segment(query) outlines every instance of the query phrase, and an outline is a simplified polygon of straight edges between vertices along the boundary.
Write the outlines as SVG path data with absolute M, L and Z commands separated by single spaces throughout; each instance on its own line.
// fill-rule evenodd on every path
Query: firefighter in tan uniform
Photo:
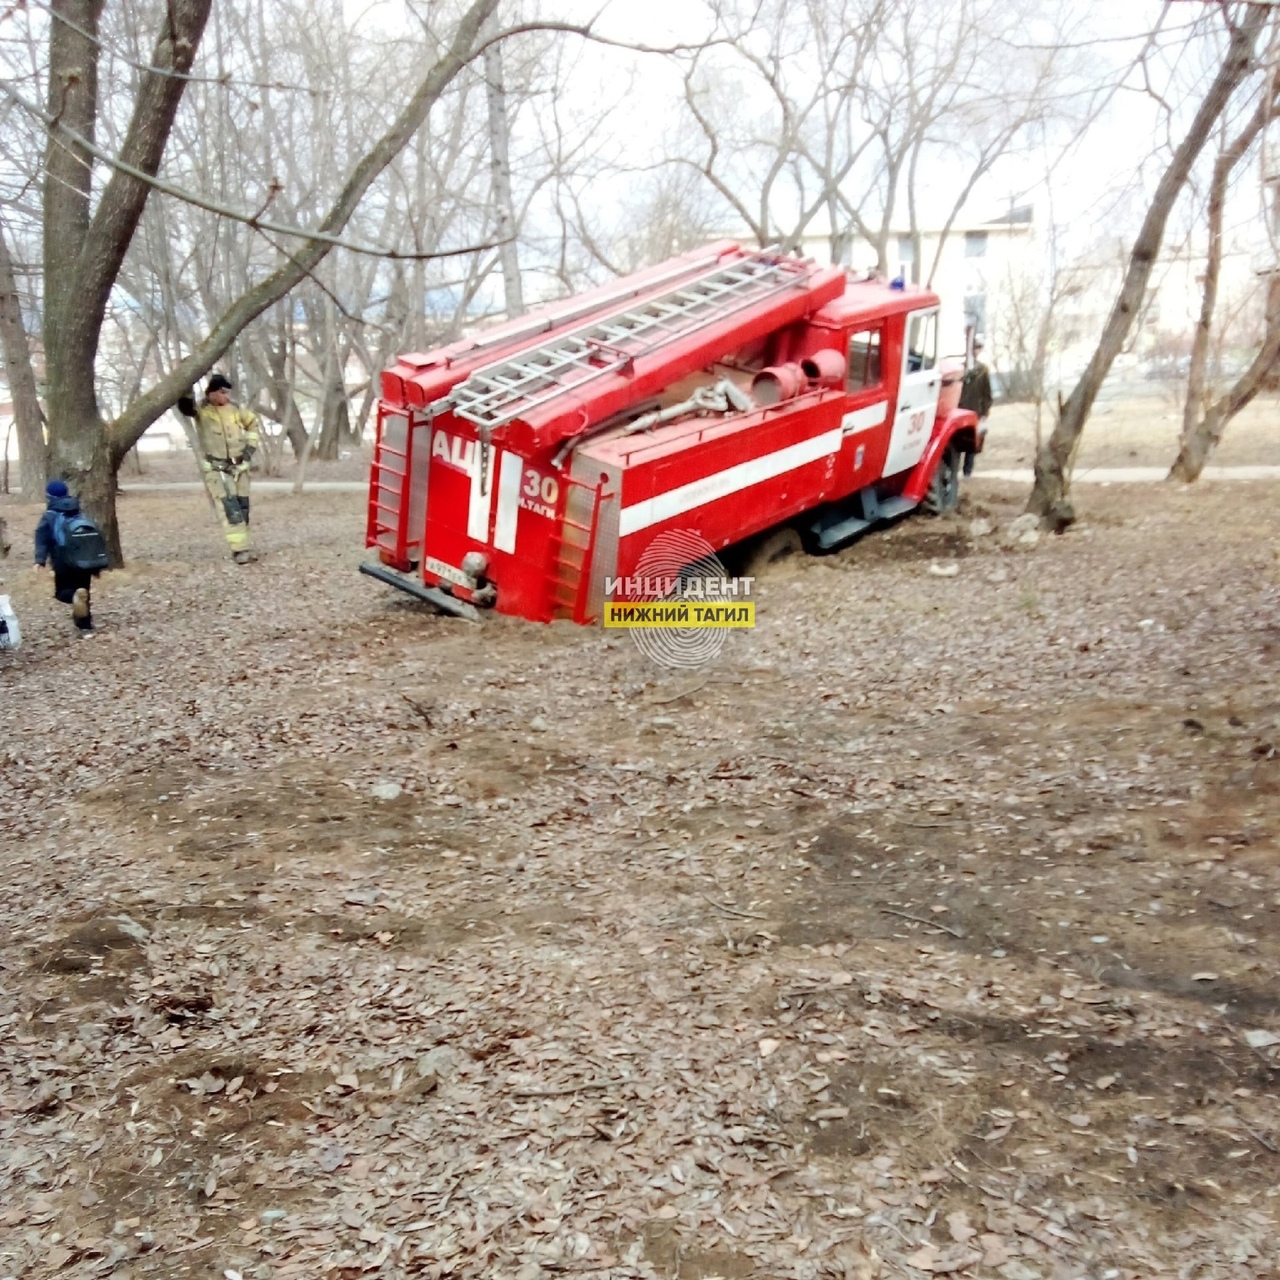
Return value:
M 178 403 L 179 412 L 195 420 L 202 476 L 224 530 L 235 563 L 247 563 L 257 558 L 252 548 L 249 529 L 250 499 L 250 462 L 260 443 L 257 416 L 250 410 L 234 404 L 230 398 L 231 382 L 222 374 L 214 374 L 207 383 L 205 399 L 197 406 L 192 395 L 183 396 Z

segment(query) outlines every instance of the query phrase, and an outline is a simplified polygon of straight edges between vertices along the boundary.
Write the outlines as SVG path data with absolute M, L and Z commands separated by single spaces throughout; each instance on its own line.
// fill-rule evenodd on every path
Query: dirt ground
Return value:
M 1143 466 L 1168 467 L 1176 457 L 1182 418 L 1183 383 L 1173 382 L 1106 384 L 1083 437 L 1076 463 L 1077 476 L 1095 468 Z M 1222 442 L 1209 459 L 1212 466 L 1280 465 L 1280 397 L 1269 394 L 1259 397 L 1227 425 Z M 1035 456 L 1035 410 L 1030 404 L 997 405 L 989 418 L 989 437 L 981 464 L 993 468 L 1032 467 Z M 1041 429 L 1046 436 L 1055 422 L 1053 405 L 1045 405 L 1042 412 Z
M 100 635 L 84 642 L 20 561 L 0 568 L 27 632 L 22 651 L 0 654 L 0 1277 L 686 1277 L 1001 1277 L 1012 1280 L 1280 1275 L 1280 730 L 1279 485 L 1082 487 L 1080 526 L 1029 549 L 971 533 L 974 515 L 1004 523 L 1020 509 L 1019 490 L 974 481 L 960 518 L 909 520 L 834 556 L 790 563 L 758 588 L 759 623 L 705 670 L 672 674 L 646 663 L 625 635 L 491 619 L 482 629 L 434 616 L 354 572 L 363 538 L 360 494 L 261 495 L 254 507 L 264 559 L 240 570 L 225 563 L 198 495 L 136 493 L 121 502 L 130 566 L 96 591 Z M 3 506 L 20 553 L 34 508 Z

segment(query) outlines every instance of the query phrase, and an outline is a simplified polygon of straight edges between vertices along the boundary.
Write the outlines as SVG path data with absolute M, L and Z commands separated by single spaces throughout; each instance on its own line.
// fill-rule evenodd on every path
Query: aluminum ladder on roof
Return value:
M 476 371 L 455 387 L 449 398 L 456 414 L 480 427 L 482 436 L 571 390 L 625 367 L 636 357 L 807 280 L 813 264 L 809 260 L 785 256 L 775 249 L 759 251 L 716 268 L 674 289 L 566 333 Z

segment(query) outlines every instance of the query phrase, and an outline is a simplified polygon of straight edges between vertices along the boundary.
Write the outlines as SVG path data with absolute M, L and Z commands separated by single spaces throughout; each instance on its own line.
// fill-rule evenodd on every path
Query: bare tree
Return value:
M 1062 305 L 1079 294 L 1083 286 L 1076 265 L 1060 263 L 1055 245 L 1055 229 L 1050 226 L 1048 260 L 1042 273 L 1018 275 L 1009 270 L 1002 286 L 1003 305 L 997 310 L 986 336 L 1000 368 L 1004 399 L 1030 401 L 1034 410 L 1034 437 L 1037 450 L 1042 442 L 1044 407 L 1048 391 L 1049 357 L 1055 345 L 1061 341 Z
M 1036 456 L 1034 484 L 1026 507 L 1049 527 L 1062 528 L 1074 521 L 1074 510 L 1068 495 L 1069 468 L 1100 388 L 1148 297 L 1148 285 L 1172 210 L 1198 158 L 1211 137 L 1234 92 L 1256 68 L 1255 45 L 1267 21 L 1275 12 L 1271 6 L 1258 3 L 1231 5 L 1224 0 L 1219 6 L 1229 33 L 1220 62 L 1186 132 L 1161 175 L 1128 258 L 1125 274 L 1110 314 L 1087 367 L 1061 408 L 1053 431 Z
M 859 116 L 858 96 L 889 0 L 807 0 L 801 7 L 775 1 L 728 11 L 723 20 L 734 40 L 694 54 L 684 67 L 683 94 L 690 135 L 677 162 L 695 168 L 720 199 L 725 210 L 740 220 L 761 246 L 778 240 L 794 245 L 866 153 L 877 135 L 876 124 Z
M 1280 361 L 1280 271 L 1273 271 L 1269 278 L 1263 340 L 1253 360 L 1245 371 L 1227 392 L 1209 404 L 1195 425 L 1192 434 L 1183 439 L 1169 478 L 1190 481 L 1197 479 L 1209 454 L 1218 444 L 1227 424 L 1263 390 Z
M 512 186 L 509 119 L 506 87 L 503 72 L 503 54 L 500 44 L 492 43 L 485 49 L 483 62 L 486 91 L 495 232 L 502 272 L 506 313 L 510 316 L 522 315 L 525 309 L 516 236 L 517 228 Z
M 44 419 L 31 360 L 28 336 L 22 314 L 21 299 L 3 225 L 0 222 L 0 350 L 3 354 L 6 380 L 13 400 L 14 423 L 17 432 L 20 468 L 18 481 L 27 500 L 43 492 L 45 480 L 45 456 Z
M 1216 447 L 1229 421 L 1257 395 L 1274 366 L 1280 347 L 1280 281 L 1274 268 L 1267 281 L 1267 299 L 1261 344 L 1251 364 L 1227 392 L 1211 400 L 1208 395 L 1209 359 L 1218 295 L 1223 249 L 1224 213 L 1232 174 L 1272 122 L 1280 105 L 1280 63 L 1272 56 L 1270 71 L 1255 109 L 1237 135 L 1222 146 L 1212 169 L 1206 213 L 1208 240 L 1201 307 L 1192 343 L 1179 449 L 1168 478 L 1191 482 L 1197 480 L 1211 451 Z M 1270 211 L 1273 238 L 1280 235 L 1280 209 L 1274 203 Z M 1265 194 L 1269 175 L 1263 172 L 1263 189 Z
M 0 90 L 30 112 L 39 114 L 47 129 L 44 196 L 45 335 L 48 366 L 51 465 L 71 479 L 89 511 L 102 523 L 117 563 L 122 559 L 114 508 L 115 470 L 145 430 L 226 353 L 246 326 L 312 274 L 333 248 L 348 244 L 341 235 L 366 193 L 410 140 L 465 66 L 483 50 L 482 30 L 498 0 L 471 0 L 448 30 L 429 33 L 426 69 L 396 117 L 372 145 L 360 146 L 342 184 L 312 228 L 301 232 L 265 216 L 271 192 L 255 214 L 177 187 L 157 175 L 209 16 L 211 0 L 170 0 L 137 83 L 130 116 L 117 151 L 104 150 L 96 141 L 103 110 L 98 84 L 102 45 L 100 30 L 104 0 L 54 0 L 48 45 L 48 96 L 43 110 L 6 84 Z M 228 304 L 207 334 L 109 421 L 102 416 L 95 367 L 108 301 L 153 189 L 234 218 L 265 237 L 291 238 L 272 268 Z M 93 180 L 97 165 L 111 172 L 97 191 Z M 425 256 L 440 256 L 436 245 Z
M 1065 38 L 1029 47 L 1020 35 L 1033 16 L 1043 25 L 1045 8 L 1028 0 L 809 0 L 803 3 L 728 3 L 721 19 L 733 42 L 713 45 L 687 60 L 682 98 L 689 129 L 676 162 L 694 168 L 718 197 L 725 215 L 741 223 L 758 242 L 795 247 L 820 217 L 825 217 L 832 261 L 846 262 L 856 239 L 869 245 L 881 275 L 890 272 L 892 235 L 906 222 L 913 280 L 932 280 L 951 230 L 972 193 L 1000 160 L 1032 137 L 1032 125 L 1069 120 L 1080 113 L 1060 91 L 1066 78 L 1083 74 Z M 941 223 L 932 261 L 923 260 L 924 221 Z

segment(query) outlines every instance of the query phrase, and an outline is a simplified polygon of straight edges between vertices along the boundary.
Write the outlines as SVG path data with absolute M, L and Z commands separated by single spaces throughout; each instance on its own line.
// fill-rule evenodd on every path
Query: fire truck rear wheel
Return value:
M 931 514 L 940 515 L 954 511 L 958 507 L 960 492 L 960 478 L 963 465 L 963 457 L 960 450 L 953 445 L 947 448 L 939 461 L 923 503 L 924 509 Z
M 796 529 L 785 527 L 764 536 L 747 554 L 744 575 L 752 577 L 759 577 L 780 562 L 803 551 L 802 539 Z

